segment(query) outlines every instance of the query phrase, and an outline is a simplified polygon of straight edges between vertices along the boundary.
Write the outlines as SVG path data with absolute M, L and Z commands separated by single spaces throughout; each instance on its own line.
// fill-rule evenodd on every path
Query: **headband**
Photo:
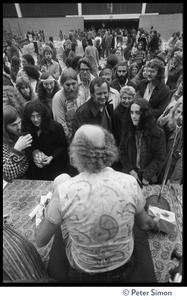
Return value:
M 46 82 L 55 81 L 54 77 L 51 75 L 49 77 L 45 79 L 41 79 L 41 82 Z

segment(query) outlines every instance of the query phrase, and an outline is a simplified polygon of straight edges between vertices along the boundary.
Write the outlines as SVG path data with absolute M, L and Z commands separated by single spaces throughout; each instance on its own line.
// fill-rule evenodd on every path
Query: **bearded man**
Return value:
M 127 85 L 128 78 L 129 72 L 128 64 L 125 62 L 120 62 L 116 67 L 116 79 L 114 79 L 110 85 L 111 87 L 115 89 L 119 92 L 120 92 L 121 88 L 125 86 L 126 85 Z
M 63 126 L 68 142 L 70 142 L 72 135 L 72 124 L 74 116 L 75 113 L 78 107 L 84 103 L 84 95 L 79 89 L 77 73 L 73 68 L 68 68 L 63 71 L 63 72 L 60 78 L 61 89 L 54 95 L 52 102 L 52 108 L 54 119 L 54 120 L 58 122 Z

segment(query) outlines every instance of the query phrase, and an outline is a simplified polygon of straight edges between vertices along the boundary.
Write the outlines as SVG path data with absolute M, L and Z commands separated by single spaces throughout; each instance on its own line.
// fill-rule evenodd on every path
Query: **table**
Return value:
M 49 191 L 53 192 L 53 181 L 31 180 L 14 180 L 13 184 L 9 182 L 3 190 L 3 214 L 8 214 L 9 216 L 8 222 L 13 224 L 15 230 L 30 240 L 35 245 L 45 265 L 47 266 L 48 261 L 53 239 L 43 248 L 37 248 L 34 235 L 35 227 L 35 217 L 31 220 L 29 216 L 31 212 L 37 205 L 40 201 L 40 195 L 46 195 Z M 170 205 L 171 211 L 175 211 L 175 213 L 177 224 L 175 232 L 169 235 L 169 234 L 148 232 L 148 238 L 154 266 L 156 277 L 158 282 L 168 282 L 169 274 L 169 269 L 179 264 L 178 262 L 170 258 L 171 254 L 176 246 L 182 253 L 182 187 L 178 185 L 178 194 L 168 186 L 164 187 L 162 195 L 167 200 Z M 146 198 L 151 195 L 156 194 L 158 195 L 160 191 L 160 185 L 144 186 L 143 189 L 143 193 Z

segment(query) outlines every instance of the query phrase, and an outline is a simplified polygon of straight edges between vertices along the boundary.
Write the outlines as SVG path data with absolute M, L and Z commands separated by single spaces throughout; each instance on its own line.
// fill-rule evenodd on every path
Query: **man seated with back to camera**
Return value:
M 145 230 L 158 230 L 158 218 L 154 219 L 147 214 L 144 208 L 145 202 L 142 191 L 134 177 L 114 170 L 110 167 L 117 158 L 118 152 L 113 135 L 107 130 L 99 126 L 86 124 L 80 127 L 75 134 L 70 146 L 70 162 L 79 172 L 78 176 L 71 177 L 67 174 L 62 174 L 54 180 L 54 192 L 43 219 L 36 229 L 36 241 L 39 248 L 45 246 L 55 233 L 55 237 L 48 267 L 49 275 L 61 282 L 106 282 L 156 282 L 151 255 Z

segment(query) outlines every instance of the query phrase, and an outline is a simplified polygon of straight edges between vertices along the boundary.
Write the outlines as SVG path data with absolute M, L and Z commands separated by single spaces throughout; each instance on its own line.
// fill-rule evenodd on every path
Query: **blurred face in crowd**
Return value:
M 145 67 L 144 66 L 142 74 L 144 79 L 148 77 L 147 69 L 149 68 Z
M 29 98 L 31 94 L 31 91 L 29 86 L 25 84 L 25 86 L 24 84 L 21 88 L 20 86 L 20 91 L 22 95 L 26 98 Z
M 24 66 L 29 64 L 27 60 L 24 58 L 22 58 L 22 64 L 23 68 Z
M 131 70 L 131 73 L 133 77 L 137 75 L 138 71 L 138 68 L 137 67 L 133 67 Z
M 43 86 L 46 91 L 48 94 L 52 94 L 55 86 L 55 81 L 53 80 L 51 81 L 45 81 L 43 82 Z
M 143 46 L 142 48 L 142 44 L 138 44 L 137 48 L 139 49 L 137 50 L 142 50 Z
M 183 92 L 183 81 L 181 81 L 179 85 L 177 91 L 178 89 L 178 94 L 181 94 L 182 96 Z
M 94 91 L 93 98 L 95 102 L 100 107 L 104 107 L 105 104 L 108 99 L 109 95 L 109 93 L 108 86 L 106 82 L 105 82 L 100 86 L 96 84 L 94 87 Z
M 121 58 L 122 52 L 121 48 L 118 48 L 115 53 L 118 57 L 120 56 Z
M 116 70 L 116 76 L 120 84 L 123 84 L 121 85 L 125 84 L 128 74 L 127 70 L 127 66 L 118 66 Z
M 130 109 L 130 113 L 132 122 L 134 126 L 137 126 L 139 122 L 141 113 L 140 108 L 141 107 L 137 104 L 133 103 Z
M 101 76 L 104 78 L 108 81 L 109 85 L 112 81 L 112 71 L 108 69 L 106 71 L 108 70 L 109 71 L 105 73 Z
M 41 118 L 41 114 L 39 112 L 33 111 L 31 114 L 30 119 L 33 124 L 34 125 L 39 128 L 40 128 L 42 120 Z
M 183 107 L 182 102 L 177 108 L 175 112 L 174 117 L 175 121 L 179 120 L 177 119 L 182 119 L 183 113 Z
M 81 81 L 89 81 L 91 76 L 90 75 L 91 71 L 90 73 L 90 69 L 87 64 L 83 63 L 80 64 L 80 69 L 79 73 Z
M 77 97 L 79 88 L 78 87 L 78 82 L 75 80 L 70 78 L 66 80 L 63 85 L 64 89 L 64 94 L 65 94 L 67 99 L 76 99 Z
M 18 136 L 20 136 L 21 132 L 21 118 L 19 117 L 12 123 L 7 125 L 7 127 L 6 127 L 8 132 L 11 134 Z
M 46 60 L 46 61 L 50 62 L 52 58 L 52 53 L 47 51 L 46 51 L 44 56 Z
M 152 68 L 148 67 L 147 71 L 148 77 L 147 76 L 148 81 L 155 81 L 153 80 L 157 79 L 158 71 L 156 68 Z
M 129 107 L 133 99 L 133 96 L 127 92 L 124 92 L 121 97 L 121 104 L 125 107 Z

